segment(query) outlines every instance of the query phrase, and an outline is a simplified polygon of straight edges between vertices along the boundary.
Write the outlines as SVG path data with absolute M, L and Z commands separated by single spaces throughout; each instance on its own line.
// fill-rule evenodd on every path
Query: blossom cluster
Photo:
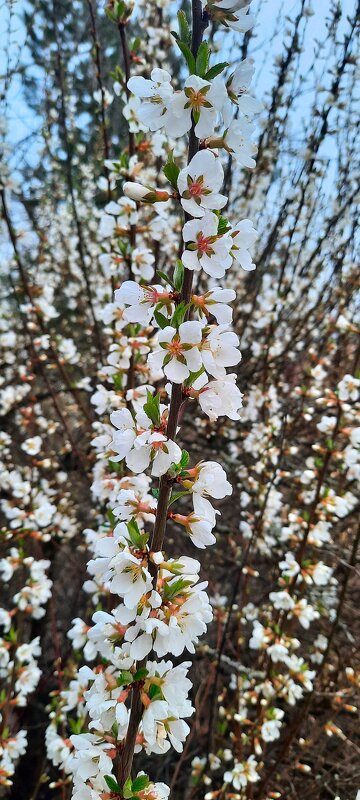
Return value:
M 359 681 L 348 619 L 356 605 L 356 520 L 359 498 L 359 379 L 356 340 L 359 330 L 352 293 L 356 278 L 348 219 L 356 197 L 356 172 L 346 173 L 343 158 L 337 165 L 340 190 L 324 207 L 327 184 L 317 152 L 317 120 L 327 114 L 351 117 L 353 106 L 331 92 L 318 110 L 290 182 L 288 147 L 280 148 L 287 120 L 277 106 L 283 91 L 289 92 L 287 109 L 302 90 L 292 88 L 292 60 L 279 63 L 279 91 L 259 140 L 259 168 L 254 172 L 253 116 L 260 108 L 249 87 L 255 66 L 246 55 L 251 39 L 238 37 L 254 23 L 247 2 L 204 2 L 201 30 L 210 19 L 209 38 L 193 56 L 189 21 L 180 13 L 178 34 L 170 34 L 171 3 L 108 3 L 109 26 L 125 34 L 131 54 L 114 73 L 113 92 L 101 88 L 93 94 L 97 113 L 119 117 L 119 103 L 130 128 L 125 145 L 114 137 L 102 176 L 90 168 L 81 141 L 75 145 L 69 171 L 81 177 L 70 196 L 63 189 L 56 164 L 51 178 L 57 191 L 37 208 L 38 252 L 33 264 L 35 233 L 17 235 L 9 270 L 19 307 L 3 297 L 0 345 L 5 371 L 0 386 L 3 545 L 0 566 L 5 585 L 0 659 L 5 688 L 1 699 L 0 784 L 10 785 L 16 762 L 37 735 L 37 710 L 46 693 L 50 720 L 45 736 L 51 774 L 49 791 L 83 800 L 168 797 L 169 788 L 130 768 L 134 753 L 140 768 L 149 762 L 161 781 L 184 748 L 171 780 L 181 794 L 192 762 L 194 791 L 209 798 L 285 793 L 306 774 L 310 782 L 317 737 L 352 748 L 349 720 L 355 714 Z M 56 150 L 61 117 L 53 107 L 45 150 Z M 1 167 L 6 189 L 3 210 L 10 209 L 11 181 Z M 80 593 L 85 552 L 91 554 L 84 593 Z M 281 765 L 277 760 L 293 730 L 295 734 Z M 301 713 L 311 705 L 314 733 Z M 142 36 L 132 41 L 129 31 L 137 30 L 141 14 Z M 195 650 L 198 658 L 191 688 L 191 659 Z M 244 403 L 237 381 L 239 373 L 246 390 Z M 74 98 L 65 86 L 70 117 Z M 296 33 L 289 57 L 298 51 Z M 73 617 L 67 643 L 61 640 Z M 335 231 L 340 247 L 331 247 Z
M 196 547 L 203 549 L 216 542 L 214 531 L 218 511 L 211 502 L 230 496 L 233 490 L 220 463 L 202 460 L 192 466 L 189 454 L 177 444 L 180 407 L 196 401 L 212 422 L 222 415 L 237 420 L 243 397 L 236 384 L 236 374 L 226 372 L 240 362 L 239 340 L 231 327 L 234 290 L 212 284 L 201 291 L 192 289 L 193 275 L 222 279 L 233 263 L 252 271 L 251 249 L 258 235 L 248 218 L 232 225 L 222 212 L 228 198 L 220 192 L 224 179 L 221 150 L 235 154 L 243 166 L 254 167 L 253 116 L 260 107 L 247 92 L 254 69 L 247 59 L 225 79 L 219 74 L 227 65 L 209 66 L 210 48 L 204 40 L 196 53 L 188 45 L 191 32 L 181 12 L 179 41 L 191 74 L 180 91 L 174 91 L 168 71 L 154 68 L 149 79 L 135 75 L 126 82 L 131 95 L 124 110 L 134 132 L 143 130 L 151 143 L 151 132 L 164 131 L 165 140 L 190 134 L 196 153 L 189 152 L 187 166 L 181 169 L 171 154 L 164 166 L 164 176 L 171 185 L 170 191 L 128 180 L 123 184 L 123 197 L 106 205 L 99 232 L 110 241 L 100 263 L 110 269 L 122 236 L 122 263 L 129 271 L 102 316 L 105 325 L 113 324 L 116 334 L 103 375 L 123 392 L 123 402 L 117 394 L 114 411 L 112 394 L 99 383 L 93 399 L 99 410 L 109 412 L 109 423 L 99 424 L 93 444 L 99 454 L 95 482 L 99 483 L 101 466 L 110 463 L 119 470 L 119 478 L 111 484 L 111 524 L 91 533 L 93 556 L 88 565 L 90 579 L 84 587 L 97 597 L 113 597 L 110 610 L 95 610 L 90 627 L 77 617 L 69 634 L 75 646 L 83 645 L 86 659 L 102 659 L 96 668 L 82 667 L 71 691 L 72 701 L 63 693 L 66 702 L 85 703 L 90 732 L 70 736 L 74 749 L 60 757 L 63 768 L 74 776 L 73 798 L 100 798 L 107 789 L 123 794 L 131 777 L 125 757 L 132 762 L 134 752 L 165 753 L 171 746 L 180 753 L 189 728 L 186 719 L 194 712 L 187 695 L 192 684 L 187 677 L 189 661 L 176 666 L 165 658 L 193 652 L 213 615 L 206 593 L 207 583 L 199 580 L 200 562 L 189 556 L 166 556 L 165 524 L 181 527 Z M 154 256 L 141 242 L 141 210 L 150 215 L 148 228 L 151 236 L 152 206 L 163 220 L 174 199 L 185 219 L 182 225 L 182 252 L 169 275 L 160 273 L 161 283 L 154 283 Z M 51 724 L 48 735 L 50 751 L 59 739 Z M 187 514 L 176 510 L 176 504 L 191 502 Z M 159 488 L 151 492 L 151 477 L 160 478 Z M 203 26 L 203 12 L 198 8 L 196 25 Z M 167 380 L 164 390 L 156 391 L 154 384 Z M 152 793 L 162 796 L 156 785 Z

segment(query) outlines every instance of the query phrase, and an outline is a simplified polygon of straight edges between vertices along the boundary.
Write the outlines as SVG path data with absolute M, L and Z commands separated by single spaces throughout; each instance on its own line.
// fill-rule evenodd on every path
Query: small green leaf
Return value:
M 133 674 L 133 680 L 134 682 L 142 680 L 147 677 L 148 673 L 148 670 L 144 667 L 142 667 Z
M 183 300 L 176 308 L 173 315 L 171 322 L 171 326 L 178 328 L 180 324 L 184 321 L 184 319 L 186 312 L 189 307 L 189 304 L 186 304 Z
M 149 777 L 146 775 L 138 775 L 132 783 L 132 791 L 135 793 L 142 791 L 147 788 L 150 782 Z
M 132 796 L 132 783 L 131 778 L 128 778 L 123 787 L 123 795 L 126 800 Z
M 112 510 L 110 509 L 108 509 L 106 513 L 109 520 L 111 526 L 114 527 L 116 526 L 117 520 Z
M 188 378 L 186 379 L 185 384 L 188 387 L 192 386 L 199 377 L 205 372 L 205 368 L 203 366 L 195 373 L 191 372 Z
M 133 42 L 131 46 L 131 52 L 135 52 L 139 50 L 141 43 L 141 39 L 140 37 L 136 37 Z
M 181 291 L 183 285 L 184 275 L 184 266 L 181 260 L 177 260 L 174 270 L 173 278 L 175 290 L 179 292 Z
M 196 60 L 196 74 L 204 79 L 204 77 L 208 69 L 209 57 L 210 53 L 209 52 L 209 45 L 205 41 L 200 44 L 197 55 Z
M 221 216 L 219 217 L 218 226 L 218 234 L 220 235 L 226 232 L 229 228 L 229 223 L 226 217 Z
M 184 11 L 180 10 L 177 15 L 179 26 L 179 30 L 180 38 L 184 43 L 190 45 L 191 41 L 191 33 L 189 25 Z
M 154 312 L 154 317 L 158 325 L 161 329 L 164 329 L 168 324 L 169 326 L 169 321 L 160 311 L 156 310 Z
M 115 389 L 118 391 L 122 390 L 123 382 L 123 378 L 122 374 L 118 373 L 112 376 L 113 378 Z
M 136 521 L 133 517 L 127 524 L 128 533 L 131 541 L 134 546 L 141 550 L 146 546 L 149 537 L 148 533 L 140 531 Z
M 160 427 L 160 395 L 156 394 L 154 397 L 148 389 L 147 394 L 147 400 L 143 407 L 145 413 L 151 421 L 156 427 Z
M 162 693 L 160 688 L 159 686 L 155 684 L 151 684 L 148 694 L 148 695 L 151 701 L 158 697 L 162 698 Z
M 173 151 L 170 151 L 168 155 L 168 159 L 163 169 L 164 174 L 172 186 L 176 190 L 177 188 L 177 181 L 180 170 L 178 166 L 175 162 L 173 156 Z
M 169 276 L 165 274 L 165 273 L 158 270 L 156 272 L 157 277 L 158 276 L 167 283 L 171 285 L 174 289 L 175 287 L 172 281 L 169 277 Z
M 229 64 L 226 62 L 222 62 L 213 66 L 208 70 L 204 76 L 204 79 L 209 81 L 213 79 L 223 71 Z
M 181 497 L 189 494 L 189 492 L 185 491 L 181 491 L 177 492 L 172 495 L 170 500 L 168 506 L 169 507 Z
M 178 39 L 177 38 L 176 42 L 184 57 L 187 63 L 190 74 L 196 74 L 196 64 L 194 56 L 191 51 L 189 47 L 183 42 Z
M 180 577 L 179 578 L 171 583 L 172 584 L 166 583 L 164 584 L 163 591 L 164 600 L 168 601 L 172 599 L 177 595 L 181 593 L 184 589 L 191 585 L 191 581 L 187 581 Z
M 184 450 L 182 450 L 182 454 L 181 456 L 180 463 L 181 467 L 185 468 L 188 465 L 190 457 L 188 451 Z
M 134 679 L 133 674 L 129 671 L 125 670 L 120 673 L 120 674 L 117 678 L 117 684 L 119 687 L 124 685 L 128 685 L 132 684 Z
M 122 475 L 123 471 L 123 462 L 115 462 L 110 459 L 108 461 L 109 470 L 118 474 Z
M 75 720 L 76 719 L 69 718 L 69 723 L 71 731 L 74 734 L 80 734 L 82 731 L 84 724 L 84 720 L 80 718 Z
M 121 789 L 119 785 L 115 779 L 111 776 L 105 774 L 104 778 L 108 787 L 110 791 L 118 794 L 121 794 Z

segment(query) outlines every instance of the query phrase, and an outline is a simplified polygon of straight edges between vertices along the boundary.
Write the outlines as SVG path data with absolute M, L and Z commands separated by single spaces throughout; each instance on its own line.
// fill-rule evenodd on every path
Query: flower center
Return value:
M 199 197 L 202 195 L 203 191 L 203 186 L 202 181 L 198 180 L 193 182 L 192 182 L 189 187 L 189 192 L 191 196 L 195 197 Z
M 198 92 L 194 91 L 190 94 L 189 98 L 190 104 L 193 109 L 198 110 L 205 104 L 206 100 L 204 94 L 199 91 Z
M 167 348 L 169 352 L 175 358 L 182 354 L 182 345 L 180 341 L 181 340 L 173 340 L 172 342 L 168 344 Z
M 211 251 L 211 243 L 209 238 L 204 237 L 203 233 L 201 232 L 200 232 L 197 237 L 197 246 L 198 250 L 202 253 L 210 253 Z

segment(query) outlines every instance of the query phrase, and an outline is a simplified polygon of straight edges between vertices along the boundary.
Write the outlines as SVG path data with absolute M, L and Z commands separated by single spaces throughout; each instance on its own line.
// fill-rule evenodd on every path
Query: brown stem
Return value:
M 121 787 L 130 775 L 132 764 L 137 733 L 141 721 L 143 708 L 140 698 L 140 691 L 139 687 L 134 687 L 133 693 L 128 732 L 120 756 L 120 761 L 118 773 L 118 782 Z M 160 480 L 158 504 L 154 528 L 149 549 L 155 552 L 162 549 L 165 535 L 168 507 L 172 483 L 168 476 L 164 475 Z M 192 52 L 195 57 L 202 40 L 204 30 L 206 26 L 206 19 L 202 9 L 201 0 L 192 0 Z M 179 384 L 173 384 L 167 429 L 168 438 L 175 439 L 180 409 L 183 397 L 182 388 Z M 184 302 L 188 304 L 191 294 L 193 271 L 185 269 L 184 274 L 184 281 L 181 296 L 176 303 Z M 195 134 L 193 123 L 189 136 L 188 153 L 188 164 L 198 150 L 199 142 Z M 158 571 L 154 564 L 151 568 L 153 580 L 153 585 L 156 586 L 157 575 Z M 127 51 L 123 48 L 125 68 L 129 68 Z M 125 37 L 123 26 L 119 26 L 120 36 Z

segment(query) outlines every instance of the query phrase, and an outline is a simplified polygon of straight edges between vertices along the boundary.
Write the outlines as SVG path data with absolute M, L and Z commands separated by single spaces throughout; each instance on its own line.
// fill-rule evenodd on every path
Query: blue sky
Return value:
M 288 18 L 292 21 L 296 16 L 299 5 L 299 1 L 279 0 L 256 0 L 253 4 L 257 19 L 257 23 L 251 51 L 257 66 L 257 73 L 254 84 L 257 96 L 264 101 L 267 91 L 271 88 L 274 71 L 274 58 L 282 52 L 282 43 Z M 14 168 L 24 154 L 29 163 L 36 163 L 38 144 L 33 135 L 41 122 L 27 106 L 22 95 L 21 78 L 16 74 L 7 95 L 8 107 L 6 112 L 8 120 L 8 133 L 7 137 L 12 149 L 12 167 Z M 20 54 L 23 63 L 26 56 L 25 32 L 21 17 L 26 5 L 26 0 L 18 0 L 14 2 L 7 0 L 0 5 L 0 41 L 7 42 L 9 19 L 9 9 L 11 4 L 13 11 L 11 22 L 11 66 L 15 65 Z M 321 64 L 314 64 L 315 41 L 324 37 L 325 27 L 325 20 L 329 10 L 330 0 L 312 0 L 314 14 L 308 20 L 304 51 L 301 58 L 301 72 L 305 75 L 308 69 L 319 70 Z M 311 97 L 305 90 L 298 103 L 299 122 L 308 111 L 311 103 Z M 354 0 L 342 0 L 343 27 L 345 27 L 346 16 L 352 13 L 355 5 Z M 7 66 L 7 57 L 4 49 L 0 48 L 0 69 L 1 83 Z M 278 34 L 269 36 L 275 25 Z M 20 147 L 20 143 L 25 140 L 24 146 Z

